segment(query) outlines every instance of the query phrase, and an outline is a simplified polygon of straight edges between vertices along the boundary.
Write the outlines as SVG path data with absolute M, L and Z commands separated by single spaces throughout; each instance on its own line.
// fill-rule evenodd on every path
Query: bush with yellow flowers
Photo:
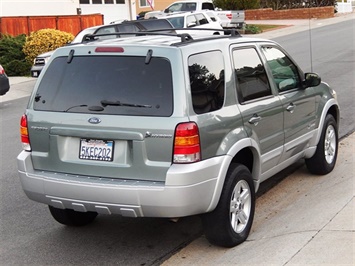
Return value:
M 53 29 L 42 29 L 31 33 L 26 39 L 25 43 L 23 47 L 23 51 L 26 56 L 26 60 L 32 64 L 35 57 L 43 53 L 54 50 L 70 42 L 75 38 L 73 34 Z

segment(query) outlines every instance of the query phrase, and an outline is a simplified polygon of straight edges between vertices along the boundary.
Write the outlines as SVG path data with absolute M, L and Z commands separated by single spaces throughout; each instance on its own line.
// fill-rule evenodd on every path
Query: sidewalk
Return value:
M 10 85 L 10 90 L 5 95 L 1 96 L 0 97 L 0 103 L 2 103 L 20 98 L 29 96 L 31 94 L 33 87 L 34 84 L 37 79 L 36 78 L 26 77 L 9 77 Z M 26 84 L 31 81 L 31 85 Z
M 354 153 L 355 133 L 340 142 L 337 164 L 333 172 L 325 176 L 313 176 L 303 167 L 287 177 L 276 186 L 257 199 L 254 221 L 251 232 L 247 241 L 236 247 L 229 249 L 213 246 L 202 236 L 161 264 L 165 266 L 194 265 L 212 266 L 217 265 L 348 265 L 355 265 L 355 203 L 354 176 L 355 166 Z
M 274 25 L 278 25 L 287 26 L 279 29 L 267 31 L 260 34 L 253 35 L 253 36 L 263 38 L 270 39 L 290 34 L 320 27 L 332 24 L 341 22 L 355 18 L 355 13 L 354 12 L 350 13 L 337 14 L 334 18 L 320 19 L 314 19 L 306 20 L 308 19 L 288 20 L 247 20 L 245 24 L 261 24 Z
M 217 265 L 331 265 L 355 265 L 355 190 L 354 181 L 355 163 L 354 154 L 355 132 L 340 142 L 337 164 L 333 172 L 325 176 L 313 176 L 303 167 L 287 177 L 275 187 L 257 199 L 255 215 L 252 230 L 247 241 L 236 247 L 229 249 L 213 246 L 202 236 L 162 263 L 163 266 L 194 265 L 212 266 Z M 355 18 L 355 13 L 337 15 L 335 18 L 312 20 L 283 20 L 261 21 L 246 21 L 247 24 L 287 25 L 287 27 L 262 33 L 254 36 L 268 39 L 315 28 Z

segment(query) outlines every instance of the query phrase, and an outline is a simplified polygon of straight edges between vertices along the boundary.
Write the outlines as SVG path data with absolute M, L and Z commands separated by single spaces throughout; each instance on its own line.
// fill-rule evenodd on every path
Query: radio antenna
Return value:
M 313 64 L 312 47 L 312 36 L 311 29 L 312 31 L 311 26 L 311 11 L 310 13 L 311 3 L 309 1 L 305 1 L 308 2 L 309 18 L 309 37 L 310 53 L 310 58 L 311 72 L 313 72 Z

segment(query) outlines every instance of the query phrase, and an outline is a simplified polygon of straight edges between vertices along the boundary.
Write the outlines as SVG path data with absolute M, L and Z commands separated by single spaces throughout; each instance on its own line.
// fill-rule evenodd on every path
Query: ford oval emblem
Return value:
M 88 119 L 88 122 L 92 124 L 99 124 L 101 121 L 101 119 L 96 117 L 92 117 Z

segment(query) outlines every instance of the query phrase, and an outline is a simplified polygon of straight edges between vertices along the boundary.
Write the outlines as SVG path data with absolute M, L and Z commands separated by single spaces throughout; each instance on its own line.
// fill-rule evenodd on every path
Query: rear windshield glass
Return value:
M 173 100 L 172 75 L 170 62 L 164 58 L 153 57 L 147 65 L 144 57 L 118 56 L 74 56 L 70 63 L 67 62 L 68 57 L 58 57 L 50 64 L 42 79 L 36 94 L 34 105 L 35 110 L 62 112 L 89 113 L 96 113 L 120 115 L 153 116 L 171 116 L 173 109 Z

